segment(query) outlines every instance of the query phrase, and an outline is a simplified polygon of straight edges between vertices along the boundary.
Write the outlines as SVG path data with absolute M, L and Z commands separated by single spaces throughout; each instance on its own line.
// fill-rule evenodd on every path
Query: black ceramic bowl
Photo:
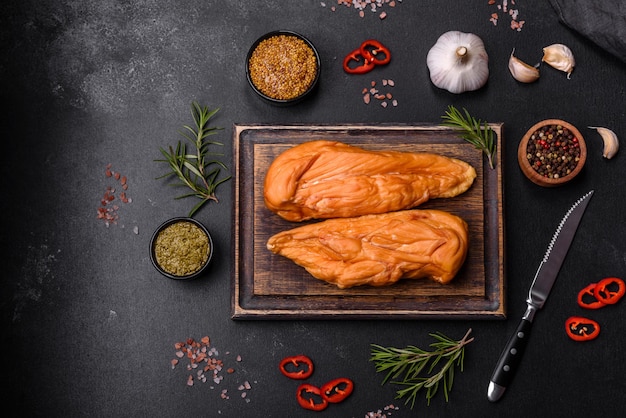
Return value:
M 302 35 L 292 31 L 284 30 L 270 32 L 262 36 L 253 43 L 246 57 L 246 76 L 249 84 L 253 91 L 265 101 L 277 105 L 289 105 L 297 103 L 311 95 L 318 83 L 321 70 L 318 51 L 310 41 Z M 264 51 L 269 51 L 279 54 L 281 57 L 264 56 Z M 280 48 L 274 48 L 280 41 L 284 41 Z M 299 88 L 293 89 L 294 84 Z M 295 52 L 293 48 L 299 49 Z
M 207 228 L 195 219 L 187 217 L 176 217 L 168 220 L 159 226 L 154 233 L 150 242 L 150 259 L 155 268 L 166 277 L 177 280 L 186 280 L 198 277 L 205 271 L 211 260 L 214 250 L 212 238 Z

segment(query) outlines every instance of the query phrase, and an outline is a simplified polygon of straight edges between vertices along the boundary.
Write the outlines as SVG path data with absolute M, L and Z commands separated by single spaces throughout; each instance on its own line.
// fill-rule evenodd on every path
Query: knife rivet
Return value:
M 517 354 L 517 350 L 516 348 L 512 348 L 510 351 L 510 352 L 512 355 L 516 355 Z
M 518 332 L 517 337 L 521 339 L 522 338 L 524 338 L 525 334 L 524 336 L 524 332 Z
M 505 365 L 503 368 L 504 371 L 507 372 L 510 370 L 510 366 L 509 365 Z

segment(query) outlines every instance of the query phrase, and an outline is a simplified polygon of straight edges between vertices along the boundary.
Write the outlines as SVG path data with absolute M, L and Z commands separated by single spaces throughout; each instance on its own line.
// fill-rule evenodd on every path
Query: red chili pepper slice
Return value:
M 362 74 L 366 73 L 370 71 L 375 67 L 374 63 L 367 60 L 362 53 L 360 48 L 353 51 L 347 55 L 344 59 L 343 64 L 343 68 L 345 72 L 352 74 Z M 351 61 L 355 61 L 360 64 L 356 66 L 351 66 Z
M 595 321 L 584 317 L 572 316 L 565 321 L 565 329 L 568 336 L 575 341 L 587 341 L 595 339 L 600 334 L 600 325 Z
M 314 369 L 312 360 L 307 355 L 296 355 L 284 358 L 279 364 L 279 368 L 282 374 L 289 378 L 297 380 L 305 379 L 311 376 Z
M 598 309 L 607 305 L 605 303 L 597 299 L 594 292 L 596 288 L 597 284 L 593 283 L 587 286 L 581 290 L 578 294 L 577 301 L 579 306 L 586 309 Z
M 321 387 L 321 394 L 324 399 L 331 403 L 337 403 L 341 402 L 347 398 L 353 392 L 354 386 L 353 381 L 348 378 L 342 378 L 344 377 L 334 379 L 328 382 Z
M 313 385 L 306 383 L 302 383 L 298 388 L 296 393 L 296 397 L 299 404 L 302 408 L 315 411 L 321 411 L 325 409 L 328 405 L 328 401 L 322 396 L 321 389 Z
M 602 280 L 597 283 L 594 290 L 594 295 L 597 300 L 605 304 L 615 304 L 623 297 L 626 292 L 626 285 L 623 280 L 615 277 L 610 277 Z
M 378 40 L 370 39 L 363 42 L 360 47 L 361 54 L 367 61 L 376 65 L 384 65 L 390 62 L 391 56 L 389 49 L 382 44 Z M 380 58 L 381 54 L 384 57 Z

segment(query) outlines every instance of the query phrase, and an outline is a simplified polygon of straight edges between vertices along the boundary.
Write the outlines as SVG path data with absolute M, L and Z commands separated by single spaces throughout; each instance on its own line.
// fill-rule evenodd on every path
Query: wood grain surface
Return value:
M 440 126 L 418 125 L 384 126 L 351 125 L 279 126 L 257 125 L 235 125 L 233 131 L 234 140 L 235 194 L 234 244 L 235 268 L 232 284 L 232 319 L 278 319 L 287 317 L 300 319 L 339 318 L 418 318 L 425 317 L 447 319 L 463 317 L 480 318 L 505 318 L 504 290 L 503 191 L 500 158 L 501 124 L 492 124 L 492 128 L 497 135 L 498 147 L 495 170 L 490 168 L 480 152 L 463 140 L 454 130 Z M 263 199 L 263 184 L 267 168 L 280 153 L 300 143 L 320 139 L 334 140 L 372 150 L 388 150 L 435 153 L 464 160 L 476 168 L 477 177 L 471 189 L 456 198 L 430 200 L 417 209 L 440 209 L 458 215 L 468 223 L 470 244 L 465 264 L 451 283 L 443 285 L 427 279 L 403 280 L 386 287 L 361 286 L 343 290 L 317 279 L 288 259 L 270 252 L 266 247 L 267 239 L 276 233 L 302 225 L 284 220 L 266 208 Z

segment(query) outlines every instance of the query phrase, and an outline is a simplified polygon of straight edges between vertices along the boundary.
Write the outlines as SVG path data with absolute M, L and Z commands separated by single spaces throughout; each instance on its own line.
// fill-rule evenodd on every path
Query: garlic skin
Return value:
M 437 41 L 429 51 L 427 57 L 427 65 L 430 72 L 430 79 L 435 86 L 455 94 L 477 90 L 485 85 L 489 77 L 488 56 L 481 38 L 474 34 L 457 31 L 448 31 L 440 36 Z
M 589 126 L 588 128 L 596 130 L 601 136 L 603 140 L 604 145 L 603 152 L 603 158 L 610 159 L 615 156 L 619 149 L 619 141 L 617 135 L 612 130 L 603 127 L 599 127 Z
M 509 59 L 508 66 L 509 70 L 514 78 L 518 81 L 524 83 L 531 83 L 539 79 L 540 75 L 538 68 L 534 66 L 531 66 L 514 56 L 514 48 Z
M 543 56 L 542 61 L 545 62 L 554 68 L 567 73 L 567 78 L 570 79 L 573 70 L 575 66 L 575 61 L 573 53 L 570 48 L 563 44 L 554 44 L 547 47 L 543 48 Z

